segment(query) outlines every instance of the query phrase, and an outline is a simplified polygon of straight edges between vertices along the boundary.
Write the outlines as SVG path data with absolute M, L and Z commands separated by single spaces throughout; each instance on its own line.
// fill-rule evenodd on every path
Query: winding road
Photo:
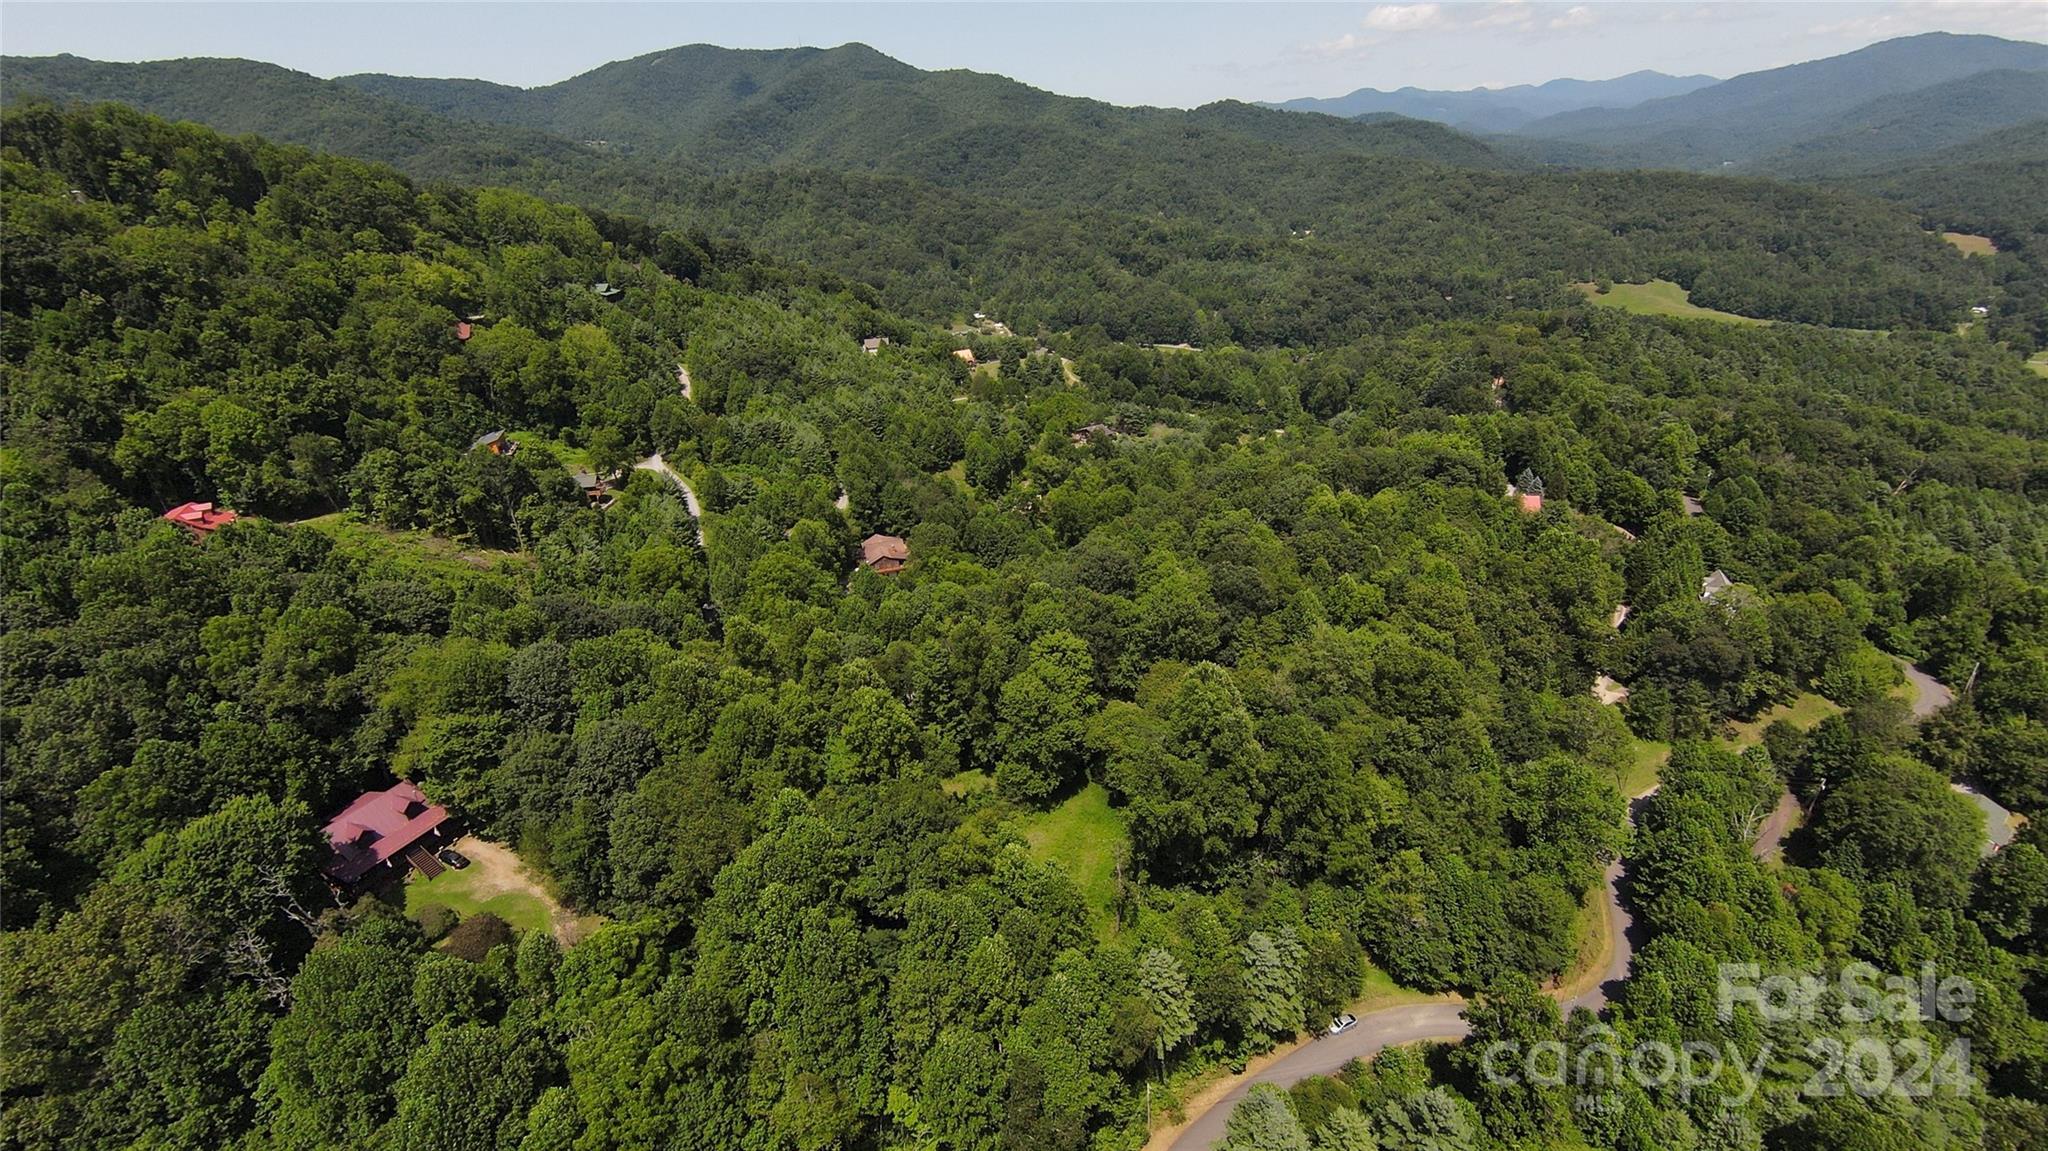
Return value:
M 1388 1047 L 1430 1040 L 1460 1040 L 1469 1033 L 1462 1000 L 1395 1006 L 1361 1015 L 1356 1026 L 1340 1035 L 1306 1040 L 1256 1072 L 1241 1077 L 1228 1092 L 1174 1134 L 1165 1151 L 1206 1151 L 1222 1140 L 1229 1115 L 1254 1084 L 1268 1083 L 1284 1088 L 1311 1076 L 1334 1074 L 1351 1061 L 1368 1059 Z M 1596 981 L 1583 992 L 1560 1001 L 1560 1010 L 1567 1013 L 1580 1006 L 1598 1012 L 1627 977 L 1634 950 L 1641 941 L 1639 929 L 1619 898 L 1619 884 L 1625 872 L 1625 863 L 1617 860 L 1604 872 L 1603 897 L 1613 949 Z M 1630 799 L 1631 825 L 1656 786 Z
M 680 491 L 687 509 L 695 522 L 696 541 L 700 548 L 704 546 L 704 538 L 702 526 L 703 517 L 701 507 L 695 492 L 684 477 L 667 464 L 659 452 L 634 463 L 636 470 L 645 470 L 658 473 L 668 478 Z

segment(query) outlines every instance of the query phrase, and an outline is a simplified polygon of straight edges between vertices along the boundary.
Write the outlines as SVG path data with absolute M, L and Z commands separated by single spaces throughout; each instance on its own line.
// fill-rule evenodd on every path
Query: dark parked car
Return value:
M 451 868 L 459 870 L 468 867 L 471 861 L 464 855 L 451 847 L 441 849 L 437 854 L 440 860 Z

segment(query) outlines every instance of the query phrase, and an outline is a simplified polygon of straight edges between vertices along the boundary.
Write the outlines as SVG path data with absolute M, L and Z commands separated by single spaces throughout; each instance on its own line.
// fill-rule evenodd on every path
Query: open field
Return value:
M 457 541 L 422 530 L 399 530 L 372 523 L 353 512 L 339 512 L 299 521 L 292 525 L 314 529 L 334 540 L 338 549 L 366 561 L 373 575 L 419 563 L 435 569 L 488 570 L 523 567 L 530 562 L 528 557 L 512 551 L 468 548 Z
M 455 848 L 472 861 L 469 867 L 459 870 L 451 868 L 432 880 L 416 874 L 405 884 L 405 907 L 411 916 L 430 906 L 443 906 L 465 918 L 483 912 L 493 914 L 518 930 L 548 930 L 565 946 L 583 937 L 601 921 L 596 916 L 579 916 L 560 905 L 556 898 L 508 848 L 468 835 L 456 841 Z
M 1670 758 L 1672 747 L 1668 742 L 1637 739 L 1634 743 L 1635 756 L 1633 762 L 1617 781 L 1617 791 L 1624 796 L 1641 795 L 1656 782 L 1663 766 Z
M 1055 863 L 1069 874 L 1091 907 L 1107 920 L 1113 921 L 1112 905 L 1115 894 L 1117 861 L 1129 842 L 1123 814 L 1110 806 L 1107 790 L 1100 783 L 1091 783 L 1052 810 L 1032 816 L 1023 822 L 1024 836 L 1034 858 Z
M 1979 255 L 1987 256 L 1995 254 L 1998 250 L 1994 242 L 1987 236 L 1955 232 L 1942 232 L 1941 237 L 1966 255 L 1974 256 Z
M 1595 305 L 1619 308 L 1630 313 L 1697 319 L 1710 319 L 1733 323 L 1757 325 L 1768 321 L 1700 307 L 1689 302 L 1689 291 L 1670 281 L 1654 280 L 1646 284 L 1614 284 L 1608 292 L 1601 294 L 1593 283 L 1574 284 Z
M 2027 361 L 2028 366 L 2040 375 L 2048 376 L 2048 350 L 2036 354 Z

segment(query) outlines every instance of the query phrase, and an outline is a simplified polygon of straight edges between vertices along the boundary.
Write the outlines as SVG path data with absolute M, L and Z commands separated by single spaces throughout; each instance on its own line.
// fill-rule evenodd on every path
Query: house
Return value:
M 442 869 L 430 850 L 441 836 L 450 817 L 445 807 L 428 803 L 423 793 L 412 782 L 401 780 L 387 790 L 365 792 L 326 822 L 325 831 L 331 853 L 320 869 L 335 884 L 353 884 L 396 860 L 419 867 L 431 876 Z
M 869 536 L 862 542 L 860 565 L 882 574 L 892 574 L 901 570 L 909 556 L 908 543 L 900 537 L 878 533 Z
M 862 341 L 862 350 L 868 355 L 876 355 L 882 347 L 889 345 L 890 341 L 885 337 L 870 337 Z
M 166 512 L 161 518 L 184 528 L 196 538 L 204 539 L 218 529 L 236 521 L 239 516 L 233 511 L 217 507 L 211 502 L 187 502 Z
M 1990 310 L 1988 306 L 1978 305 L 1970 308 L 1972 315 L 1981 318 L 1988 316 Z
M 1529 514 L 1538 514 L 1542 512 L 1544 496 L 1538 492 L 1521 492 L 1518 498 L 1520 510 Z
M 1711 602 L 1735 584 L 1722 570 L 1717 568 L 1703 579 L 1701 587 L 1701 601 Z
M 458 341 L 466 342 L 470 339 L 473 333 L 472 324 L 467 321 L 460 321 L 456 326 L 455 330 Z
M 509 438 L 503 430 L 495 430 L 479 436 L 471 443 L 469 451 L 484 450 L 496 455 L 511 456 L 517 449 L 517 443 Z
M 953 356 L 963 361 L 971 367 L 976 365 L 977 361 L 974 353 L 971 348 L 960 348 L 953 351 Z
M 1076 445 L 1084 445 L 1098 439 L 1109 439 L 1117 437 L 1120 433 L 1115 429 L 1103 423 L 1092 423 L 1070 433 L 1070 441 Z
M 600 281 L 591 285 L 592 292 L 605 302 L 616 303 L 623 297 L 623 289 L 615 287 L 604 281 Z
M 605 479 L 590 471 L 571 471 L 571 477 L 583 494 L 587 501 L 596 506 L 603 507 L 609 506 L 613 497 Z

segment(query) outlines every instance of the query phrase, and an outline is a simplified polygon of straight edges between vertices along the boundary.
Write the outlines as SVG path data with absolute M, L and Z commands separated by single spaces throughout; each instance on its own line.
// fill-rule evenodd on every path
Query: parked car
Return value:
M 466 868 L 471 862 L 467 857 L 452 847 L 442 849 L 437 853 L 440 860 L 449 867 L 458 870 Z
M 1334 1036 L 1349 1030 L 1357 1025 L 1357 1019 L 1354 1014 L 1344 1013 L 1333 1019 L 1328 1028 L 1328 1034 Z

